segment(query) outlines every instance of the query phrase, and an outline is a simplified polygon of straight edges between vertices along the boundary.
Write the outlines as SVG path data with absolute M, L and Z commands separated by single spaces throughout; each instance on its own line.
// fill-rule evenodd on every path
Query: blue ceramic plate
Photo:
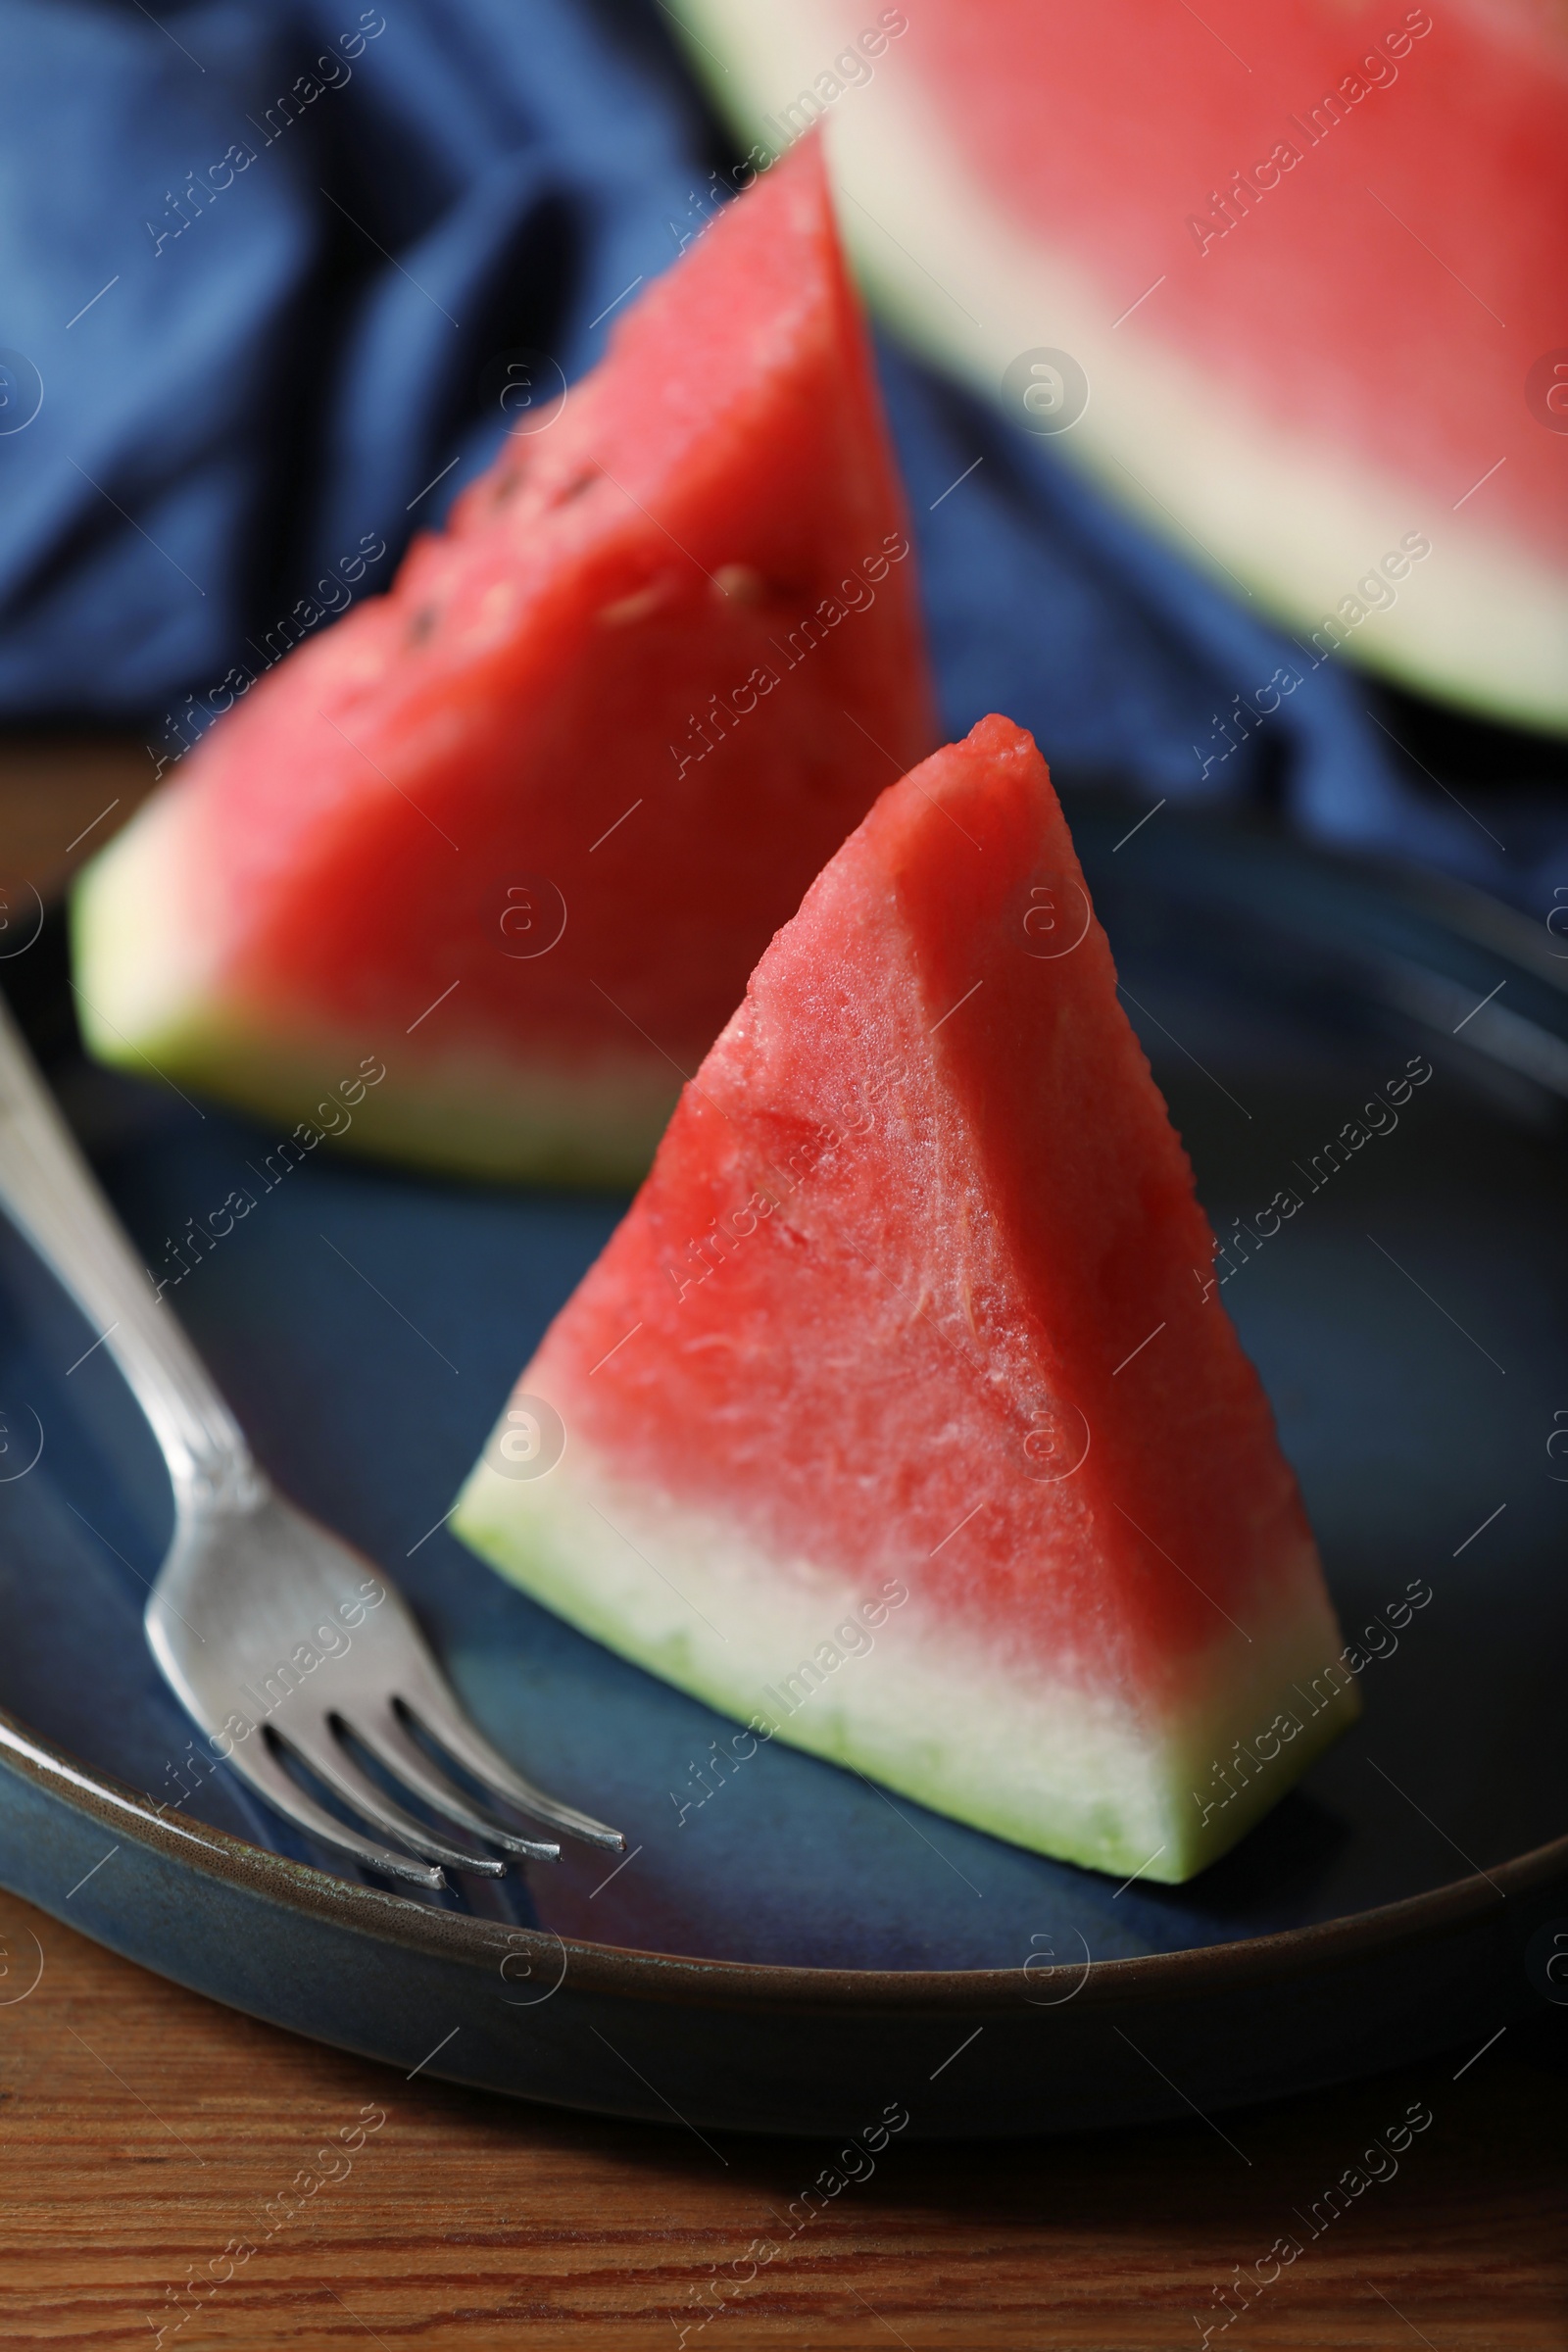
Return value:
M 476 1720 L 524 1771 L 628 1832 L 620 1868 L 590 1852 L 426 1902 L 341 1875 L 196 1751 L 143 1643 L 139 1613 L 169 1530 L 170 1499 L 152 1445 L 103 1350 L 23 1249 L 0 1233 L 0 1879 L 107 1944 L 253 2014 L 399 2064 L 566 2104 L 711 2127 L 855 2132 L 892 2105 L 923 2135 L 1076 2127 L 1266 2096 L 1487 2033 L 1532 2002 L 1530 1941 L 1568 1908 L 1568 1723 L 1561 1703 L 1568 1490 L 1567 946 L 1486 901 L 1313 857 L 1267 834 L 1160 816 L 1116 849 L 1131 816 L 1096 800 L 1074 825 L 1137 1024 L 1195 1162 L 1233 1271 L 1223 1294 L 1269 1389 L 1348 1635 L 1364 1634 L 1364 1720 L 1232 1854 L 1189 1886 L 1126 1886 L 1012 1848 L 775 1743 L 720 1780 L 701 1769 L 729 1724 L 580 1637 L 496 1579 L 438 1525 L 518 1368 L 613 1226 L 621 1202 L 444 1185 L 322 1154 L 267 1187 L 270 1131 L 87 1070 L 74 1053 L 56 934 L 3 968 L 42 1054 L 149 1267 L 177 1271 L 183 1238 L 242 1187 L 258 1206 L 168 1292 L 280 1487 L 381 1562 L 410 1595 Z M 1260 1246 L 1254 1221 L 1283 1188 L 1302 1206 Z M 1366 1112 L 1414 1062 L 1432 1074 L 1388 1111 Z M 1389 1614 L 1413 1582 L 1431 1596 L 1401 1624 Z

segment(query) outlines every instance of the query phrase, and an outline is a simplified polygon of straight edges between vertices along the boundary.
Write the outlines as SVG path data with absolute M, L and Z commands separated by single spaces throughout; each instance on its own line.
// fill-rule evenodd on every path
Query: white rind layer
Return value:
M 216 976 L 212 925 L 185 887 L 185 796 L 176 780 L 146 804 L 85 868 L 74 885 L 72 902 L 73 956 L 80 1022 L 87 1047 L 102 1060 L 135 1063 L 139 1049 L 171 1030 L 210 998 Z
M 183 804 L 176 793 L 144 808 L 81 877 L 73 907 L 73 941 L 82 1037 L 96 1058 L 141 1077 L 174 1071 L 180 1081 L 250 1113 L 274 1119 L 285 1135 L 306 1121 L 348 1149 L 464 1174 L 622 1189 L 644 1176 L 679 1095 L 678 1077 L 650 1054 L 574 1070 L 442 1046 L 439 1026 L 411 1042 L 410 1027 L 426 1008 L 416 1002 L 358 1034 L 320 1022 L 288 1029 L 263 1005 L 251 1010 L 224 987 L 219 944 L 186 883 Z M 368 1058 L 382 1063 L 385 1079 L 340 1094 Z
M 1105 287 L 1027 237 L 968 172 L 912 67 L 917 23 L 879 61 L 874 77 L 823 110 L 842 231 L 879 304 L 913 344 L 995 400 L 1004 368 L 1023 352 L 1047 346 L 1071 352 L 1091 380 L 1085 416 L 1054 443 L 1190 557 L 1307 634 L 1410 532 L 1426 533 L 1434 552 L 1405 577 L 1395 605 L 1372 612 L 1345 637 L 1344 658 L 1415 683 L 1432 694 L 1545 728 L 1568 728 L 1568 576 L 1523 546 L 1517 532 L 1487 523 L 1486 489 L 1456 514 L 1470 481 L 1434 488 L 1358 459 L 1342 444 L 1289 428 L 1150 331 L 1147 313 L 1113 323 L 1142 289 Z M 762 126 L 810 85 L 857 29 L 834 0 L 677 0 L 692 40 L 692 65 L 747 134 L 778 146 L 780 131 Z
M 554 1468 L 533 1479 L 498 1473 L 495 1439 L 465 1486 L 451 1523 L 455 1533 L 529 1594 L 606 1645 L 727 1714 L 817 1755 L 853 1767 L 924 1804 L 1024 1846 L 1114 1874 L 1180 1883 L 1232 1844 L 1357 1712 L 1353 1685 L 1311 1714 L 1303 1695 L 1341 1646 L 1327 1603 L 1269 1636 L 1259 1627 L 1239 1669 L 1235 1635 L 1193 1663 L 1189 1699 L 1177 1716 L 1139 1713 L 1115 1694 L 1042 1674 L 1037 1660 L 983 1646 L 962 1627 L 922 1612 L 918 1597 L 880 1565 L 860 1572 L 765 1554 L 721 1517 L 615 1478 L 591 1446 L 574 1434 Z M 1239 1740 L 1250 1746 L 1286 1707 L 1302 1726 L 1233 1798 L 1213 1772 Z

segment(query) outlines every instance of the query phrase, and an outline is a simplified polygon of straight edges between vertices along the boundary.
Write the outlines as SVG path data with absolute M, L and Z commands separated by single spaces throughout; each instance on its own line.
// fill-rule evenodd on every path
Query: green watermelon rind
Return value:
M 281 1135 L 310 1149 L 328 1136 L 338 1148 L 373 1158 L 391 1157 L 437 1173 L 621 1192 L 633 1188 L 645 1173 L 679 1095 L 680 1079 L 639 1058 L 562 1071 L 442 1051 L 438 1027 L 416 1049 L 407 1025 L 370 1022 L 355 1036 L 313 1020 L 290 1035 L 274 1005 L 248 1015 L 241 1000 L 204 984 L 190 948 L 196 927 L 167 903 L 156 925 L 144 919 L 160 889 L 159 843 L 150 829 L 125 833 L 79 879 L 70 907 L 77 1012 L 84 1043 L 95 1059 L 144 1080 L 177 1072 L 180 1083 L 254 1119 L 275 1119 Z M 366 1084 L 360 1074 L 366 1063 L 380 1064 L 385 1077 Z M 126 974 L 136 977 L 135 996 L 127 1002 Z M 133 955 L 123 935 L 134 925 Z
M 939 1623 L 888 1608 L 868 1653 L 850 1650 L 798 1707 L 785 1694 L 802 1690 L 801 1670 L 884 1589 L 883 1575 L 768 1559 L 737 1528 L 616 1480 L 581 1441 L 569 1441 L 564 1458 L 538 1479 L 504 1478 L 483 1457 L 464 1487 L 450 1524 L 460 1539 L 531 1597 L 606 1646 L 729 1717 L 1021 1847 L 1117 1876 L 1182 1884 L 1230 1849 L 1360 1712 L 1356 1685 L 1337 1667 L 1341 1642 L 1327 1604 L 1254 1640 L 1240 1677 L 1232 1640 L 1193 1665 L 1188 1705 L 1157 1724 L 1062 1680 L 1054 1690 L 1033 1667 L 1021 1676 Z M 1233 1791 L 1216 1768 L 1266 1733 L 1297 1687 L 1298 1731 Z M 1304 1696 L 1316 1683 L 1322 1702 L 1314 1711 Z
M 95 1059 L 146 1081 L 171 1068 L 204 1100 L 225 1103 L 250 1121 L 275 1120 L 280 1136 L 313 1148 L 321 1141 L 366 1159 L 392 1160 L 439 1175 L 619 1193 L 631 1191 L 645 1174 L 679 1094 L 679 1080 L 663 1088 L 641 1064 L 592 1075 L 522 1073 L 510 1064 L 423 1065 L 400 1087 L 397 1056 L 389 1053 L 387 1079 L 347 1105 L 339 1090 L 355 1081 L 364 1042 L 344 1040 L 340 1051 L 318 1029 L 290 1052 L 275 1029 L 251 1028 L 231 1008 L 131 1041 L 99 1025 L 83 1006 L 80 1016 L 85 1043 Z

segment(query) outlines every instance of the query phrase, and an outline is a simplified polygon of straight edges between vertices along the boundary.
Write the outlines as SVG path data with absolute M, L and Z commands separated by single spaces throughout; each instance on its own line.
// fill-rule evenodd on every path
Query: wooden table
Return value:
M 704 2281 L 742 2255 L 826 2159 L 812 2143 L 690 2134 L 576 2117 L 404 2077 L 240 2017 L 114 1957 L 15 1898 L 0 1896 L 1 1996 L 37 1986 L 0 2012 L 0 2339 L 10 2352 L 45 2345 L 151 2347 L 189 2271 L 269 2227 L 264 2210 L 342 2126 L 385 2116 L 335 2180 L 164 2342 L 187 2352 L 368 2345 L 448 2352 L 461 2345 L 673 2352 L 685 2324 L 690 2347 L 929 2348 L 1141 2352 L 1195 2345 L 1235 2264 L 1253 2266 L 1308 2204 L 1414 2099 L 1435 2119 L 1392 2179 L 1369 2189 L 1218 2342 L 1231 2347 L 1435 2347 L 1437 2352 L 1545 2352 L 1568 2345 L 1568 2064 L 1516 2026 L 1455 2082 L 1464 2052 L 1310 2098 L 1188 2126 L 1056 2141 L 903 2148 L 697 2333 Z
M 1568 2009 L 1514 2028 L 1477 2059 L 1467 2050 L 1290 2104 L 1130 2135 L 900 2150 L 700 2331 L 703 2288 L 716 2267 L 734 2264 L 825 2160 L 811 2143 L 714 2137 L 715 2155 L 690 2135 L 509 2104 L 346 2057 L 237 2016 L 116 1958 L 15 1898 L 0 1895 L 0 2344 L 96 2346 L 207 2348 L 517 2346 L 601 2352 L 755 2346 L 1114 2352 L 1200 2345 L 1205 2325 L 1230 2351 L 1427 2346 L 1444 2352 L 1563 2352 L 1568 2335 Z M 0 751 L 0 885 L 26 879 L 45 892 L 133 806 L 151 776 L 139 748 L 54 743 Z M 1374 2185 L 1223 2332 L 1218 2289 L 1267 2250 L 1411 2100 L 1425 2100 L 1435 2119 L 1390 2180 Z M 264 2244 L 265 2210 L 340 2126 L 383 2114 L 343 2176 Z M 198 2310 L 177 2298 L 188 2275 L 248 2234 L 259 2248 Z

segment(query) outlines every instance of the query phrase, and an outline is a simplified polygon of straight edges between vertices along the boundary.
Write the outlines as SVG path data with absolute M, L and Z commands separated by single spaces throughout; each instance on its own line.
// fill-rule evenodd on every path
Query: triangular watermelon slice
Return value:
M 726 1712 L 1029 1847 L 1115 1872 L 1180 1882 L 1234 1841 L 1357 1710 L 1311 1536 L 1260 1385 L 1207 1278 L 1213 1250 L 1188 1163 L 1133 1033 L 1045 764 L 1027 733 L 995 716 L 887 791 L 760 959 L 745 1000 L 688 1088 L 634 1206 L 547 1335 L 459 1502 L 453 1525 L 504 1573 L 590 1634 Z
M 478 1171 L 620 1182 L 643 1174 L 679 1089 L 729 1015 L 765 942 L 887 781 L 935 740 L 906 517 L 814 141 L 738 200 L 620 321 L 609 356 L 542 431 L 518 434 L 458 503 L 447 531 L 415 544 L 389 595 L 366 600 L 261 681 L 86 874 L 75 905 L 79 1004 L 92 1050 L 288 1120 L 317 1116 L 355 1144 Z M 389 1074 L 369 1090 L 356 1076 L 367 1058 Z

